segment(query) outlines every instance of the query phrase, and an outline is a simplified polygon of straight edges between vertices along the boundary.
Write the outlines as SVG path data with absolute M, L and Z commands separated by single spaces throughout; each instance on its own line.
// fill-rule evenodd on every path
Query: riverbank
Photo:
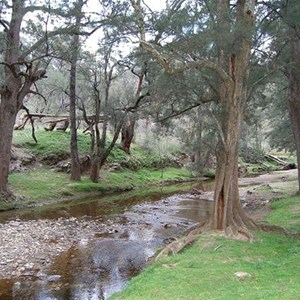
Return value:
M 140 234 L 146 234 L 148 240 L 152 242 L 154 237 L 151 231 L 153 226 L 157 226 L 159 232 L 166 232 L 169 237 L 167 241 L 172 241 L 176 236 L 175 232 L 179 229 L 186 230 L 193 224 L 169 217 L 168 212 L 177 214 L 178 208 L 171 203 L 179 203 L 180 198 L 164 199 L 168 193 L 177 193 L 175 188 L 166 189 L 162 187 L 159 191 L 154 189 L 152 198 L 150 189 L 137 191 L 111 197 L 103 197 L 99 199 L 85 199 L 35 208 L 28 210 L 18 210 L 1 214 L 3 222 L 0 226 L 0 278 L 5 279 L 0 282 L 1 290 L 10 292 L 19 285 L 29 281 L 31 285 L 43 283 L 51 285 L 52 289 L 60 291 L 68 288 L 68 282 L 62 282 L 62 277 L 56 268 L 49 274 L 49 268 L 53 265 L 53 261 L 64 253 L 69 253 L 66 261 L 63 257 L 61 262 L 73 262 L 75 258 L 74 253 L 69 251 L 76 245 L 85 245 L 88 241 L 119 238 L 126 243 L 128 237 L 123 222 L 137 227 L 134 231 L 133 238 L 142 241 Z M 198 273 L 196 278 L 201 278 L 202 268 L 198 267 L 202 261 L 213 261 L 215 252 L 220 252 L 223 247 L 228 250 L 227 243 L 231 243 L 228 262 L 236 260 L 234 255 L 236 246 L 252 260 L 252 253 L 247 250 L 248 243 L 231 241 L 222 237 L 206 234 L 191 248 L 176 256 L 165 258 L 152 266 L 132 281 L 129 286 L 129 293 L 127 290 L 116 299 L 153 299 L 149 286 L 158 284 L 157 279 L 152 277 L 154 270 L 169 269 L 170 273 L 163 273 L 168 279 L 159 278 L 160 283 L 166 280 L 166 285 L 171 284 L 166 290 L 179 287 L 184 278 L 176 277 L 177 269 L 181 273 L 196 269 Z M 240 192 L 243 205 L 250 213 L 258 218 L 263 218 L 269 213 L 273 205 L 281 202 L 269 200 L 279 198 L 288 191 L 292 193 L 296 186 L 296 171 L 284 171 L 264 175 L 254 178 L 241 178 L 240 183 Z M 196 186 L 195 190 L 205 190 L 199 194 L 183 195 L 189 205 L 193 203 L 193 207 L 187 206 L 183 211 L 185 215 L 189 213 L 198 220 L 202 213 L 199 206 L 201 202 L 206 206 L 212 203 L 212 186 Z M 272 253 L 277 251 L 274 247 L 277 243 L 284 244 L 297 252 L 298 245 L 288 239 L 284 239 L 280 236 L 269 239 L 270 235 L 265 235 L 268 242 L 268 251 Z M 192 296 L 194 292 L 187 291 L 188 298 L 184 298 L 184 289 L 182 294 L 166 294 L 162 293 L 160 299 L 197 299 Z M 118 207 L 127 210 L 141 201 L 148 201 L 149 205 L 138 205 L 133 211 L 135 216 L 130 212 L 122 215 Z M 177 191 L 189 190 L 195 192 L 190 186 L 178 186 Z M 211 272 L 226 272 L 218 266 L 214 265 Z M 183 269 L 178 268 L 177 264 L 181 265 L 182 255 L 186 255 Z M 286 219 L 280 211 L 276 221 L 272 220 L 275 225 L 278 220 Z M 201 256 L 202 248 L 206 249 L 206 245 L 210 245 L 205 256 Z M 169 279 L 175 276 L 174 285 L 170 283 Z M 240 267 L 236 272 L 248 270 Z M 139 290 L 142 283 L 144 294 Z M 259 235 L 261 239 L 265 239 L 264 235 Z M 189 289 L 191 285 L 187 284 L 185 288 Z M 120 257 L 120 253 L 116 253 L 116 257 Z M 232 279 L 230 273 L 226 276 Z M 117 214 L 122 217 L 116 219 Z M 62 266 L 63 270 L 69 266 Z M 204 214 L 207 218 L 207 209 Z M 220 265 L 223 256 L 220 256 Z M 157 199 L 162 199 L 158 204 Z M 192 256 L 189 251 L 194 251 Z M 142 194 L 146 197 L 142 200 Z M 253 251 L 257 248 L 253 245 Z M 270 264 L 276 263 L 271 260 Z M 230 252 L 233 251 L 232 258 Z
M 27 210 L 18 210 L 0 213 L 0 239 L 0 299 L 44 299 L 42 295 L 48 294 L 59 299 L 69 299 L 67 294 L 76 293 L 79 299 L 84 299 L 83 293 L 87 290 L 95 296 L 101 294 L 97 299 L 106 299 L 105 295 L 113 293 L 108 289 L 119 290 L 132 275 L 133 269 L 139 271 L 144 266 L 146 259 L 153 255 L 159 246 L 182 235 L 189 228 L 194 225 L 202 214 L 207 215 L 210 201 L 199 201 L 196 196 L 188 194 L 174 194 L 176 190 L 182 192 L 186 187 L 181 185 L 173 187 L 163 187 L 158 191 L 145 190 L 138 193 L 130 192 L 98 198 L 82 199 L 82 201 L 70 201 L 46 207 L 44 206 Z M 201 186 L 204 190 L 212 188 Z M 112 283 L 107 282 L 112 277 Z M 174 196 L 167 196 L 170 192 Z
M 174 299 L 257 299 L 297 299 L 300 293 L 300 263 L 299 259 L 300 251 L 300 240 L 276 233 L 256 233 L 257 240 L 252 243 L 230 239 L 215 233 L 209 232 L 200 235 L 196 243 L 175 256 L 164 257 L 147 268 L 139 275 L 131 280 L 128 287 L 122 292 L 111 297 L 112 300 L 157 299 L 169 300 Z M 245 179 L 240 184 L 240 193 L 246 193 L 247 197 L 252 197 L 254 202 L 248 201 L 250 205 L 258 200 L 266 202 L 258 209 L 250 210 L 251 216 L 259 220 L 263 219 L 271 224 L 283 226 L 288 230 L 300 234 L 300 197 L 293 196 L 297 190 L 296 172 L 277 172 L 254 178 Z
M 0 211 L 52 204 L 63 201 L 81 199 L 85 197 L 104 196 L 110 194 L 123 192 L 138 189 L 149 189 L 153 187 L 197 180 L 190 171 L 184 168 L 174 168 L 170 167 L 162 169 L 140 169 L 136 171 L 127 170 L 125 171 L 111 172 L 107 170 L 102 170 L 98 184 L 94 183 L 89 180 L 88 176 L 83 176 L 81 182 L 71 182 L 69 179 L 69 174 L 61 172 L 56 172 L 48 168 L 42 166 L 29 169 L 20 173 L 12 173 L 9 178 L 9 183 L 10 187 L 17 196 L 17 201 L 9 202 L 0 202 Z

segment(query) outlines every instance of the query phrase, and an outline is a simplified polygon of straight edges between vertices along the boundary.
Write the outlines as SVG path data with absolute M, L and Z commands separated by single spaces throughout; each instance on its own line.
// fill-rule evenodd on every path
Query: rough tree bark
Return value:
M 248 67 L 252 36 L 254 28 L 254 18 L 255 0 L 237 0 L 235 25 L 231 23 L 229 1 L 225 0 L 218 0 L 218 20 L 223 21 L 218 30 L 223 37 L 219 36 L 217 40 L 219 56 L 219 64 L 226 72 L 229 76 L 230 80 L 220 82 L 219 90 L 221 110 L 222 110 L 220 123 L 221 127 L 219 147 L 217 151 L 217 163 L 216 178 L 214 198 L 214 210 L 211 221 L 213 229 L 221 230 L 234 235 L 240 233 L 250 237 L 252 236 L 249 230 L 255 224 L 246 215 L 242 209 L 240 202 L 238 186 L 238 151 L 241 123 L 243 116 L 244 104 L 246 97 L 246 84 L 248 76 Z M 233 47 L 229 48 L 227 42 L 223 38 L 227 36 L 232 37 Z M 230 34 L 230 27 L 234 25 L 234 31 Z M 220 28 L 221 27 L 228 31 L 224 33 Z
M 125 153 L 130 154 L 130 150 L 131 144 L 133 140 L 134 136 L 134 132 L 136 120 L 136 112 L 134 112 L 130 115 L 129 115 L 127 119 L 124 123 L 122 127 L 121 134 L 121 148 Z
M 203 170 L 203 160 L 202 155 L 203 157 L 202 140 L 203 120 L 202 121 L 203 117 L 202 107 L 200 105 L 196 110 L 196 119 L 197 117 L 196 132 L 195 134 L 196 138 L 197 147 L 195 150 L 195 165 L 197 172 L 202 172 Z
M 15 197 L 8 187 L 8 180 L 13 132 L 17 114 L 22 107 L 24 98 L 30 91 L 31 86 L 45 75 L 45 70 L 41 69 L 38 69 L 38 65 L 34 65 L 20 60 L 20 33 L 22 21 L 26 13 L 24 1 L 13 1 L 11 16 L 11 20 L 5 29 L 6 35 L 6 40 L 4 61 L 3 65 L 5 66 L 4 75 L 4 84 L 0 89 L 1 100 L 0 103 L 0 183 L 0 200 L 13 200 Z M 26 67 L 25 71 L 21 66 Z
M 79 157 L 78 153 L 77 132 L 76 102 L 76 75 L 77 63 L 79 48 L 79 34 L 75 34 L 74 33 L 73 38 L 71 45 L 71 50 L 72 52 L 71 57 L 70 80 L 70 132 L 71 133 L 70 146 L 71 167 L 70 174 L 70 179 L 74 181 L 81 181 L 81 174 Z M 78 0 L 75 6 L 76 14 L 76 31 L 79 33 L 80 27 L 80 23 L 82 16 L 82 8 L 84 1 L 82 0 Z
M 291 62 L 288 67 L 287 74 L 289 82 L 289 92 L 290 92 L 288 104 L 289 104 L 290 115 L 292 127 L 296 148 L 297 159 L 298 177 L 298 194 L 300 194 L 300 38 L 299 36 L 300 32 L 300 28 L 297 33 L 292 31 L 290 43 L 290 52 Z

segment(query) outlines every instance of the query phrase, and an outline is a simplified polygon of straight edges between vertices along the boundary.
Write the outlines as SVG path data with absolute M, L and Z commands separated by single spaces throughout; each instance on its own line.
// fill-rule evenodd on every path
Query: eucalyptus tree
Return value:
M 120 40 L 116 31 L 104 28 L 103 33 L 103 37 L 98 44 L 98 50 L 95 57 L 86 53 L 86 59 L 80 63 L 81 84 L 80 82 L 81 90 L 85 92 L 84 96 L 81 92 L 77 93 L 81 100 L 81 108 L 85 122 L 88 124 L 88 128 L 91 138 L 91 147 L 90 151 L 91 163 L 90 179 L 94 182 L 98 182 L 100 171 L 117 142 L 122 128 L 128 115 L 136 111 L 145 95 L 141 94 L 135 95 L 133 91 L 134 87 L 131 83 L 123 87 L 122 82 L 128 70 L 118 63 L 121 58 L 117 50 L 118 50 Z M 89 118 L 88 114 L 93 117 Z
M 292 149 L 289 136 L 292 131 L 293 135 L 297 157 L 298 173 L 298 194 L 300 187 L 300 95 L 300 21 L 300 2 L 296 0 L 273 0 L 269 1 L 263 1 L 265 17 L 262 23 L 264 32 L 265 39 L 271 40 L 266 45 L 262 52 L 267 53 L 266 59 L 270 60 L 277 70 L 277 74 L 270 79 L 270 84 L 273 84 L 274 95 L 273 99 L 277 101 L 281 116 L 276 124 L 278 127 L 276 132 L 272 132 L 270 136 L 273 144 L 279 146 L 279 148 Z M 290 125 L 288 125 L 286 111 L 287 107 L 289 111 Z M 285 104 L 282 99 L 286 100 Z
M 22 107 L 25 96 L 31 92 L 31 87 L 39 80 L 45 77 L 46 70 L 41 67 L 39 63 L 30 57 L 35 49 L 37 49 L 42 43 L 46 41 L 45 35 L 39 41 L 33 41 L 31 47 L 26 48 L 22 46 L 20 35 L 24 21 L 26 15 L 33 11 L 43 9 L 24 1 L 17 1 L 2 1 L 0 21 L 5 37 L 5 41 L 1 63 L 4 67 L 4 73 L 3 80 L 0 91 L 1 96 L 0 111 L 0 195 L 1 199 L 8 199 L 14 197 L 8 187 L 8 176 L 12 142 L 13 130 L 17 114 Z
M 167 30 L 170 21 L 180 7 L 180 1 L 169 6 L 168 10 L 163 13 L 151 10 L 150 6 L 146 6 L 146 12 L 143 17 L 147 18 L 146 23 L 130 9 L 130 4 L 134 7 L 136 7 L 136 1 L 124 1 L 116 3 L 123 4 L 123 15 L 117 18 L 110 24 L 111 27 L 118 31 L 119 37 L 125 43 L 129 44 L 136 43 L 140 40 L 147 41 L 146 33 L 150 35 L 152 39 L 159 43 L 166 37 L 164 34 Z M 153 76 L 153 69 L 155 69 L 155 64 L 150 55 L 139 47 L 134 49 L 131 45 L 132 50 L 126 58 L 119 62 L 119 64 L 131 71 L 136 76 L 135 91 L 131 101 L 132 103 L 142 95 L 146 94 L 153 97 L 153 92 L 152 83 L 154 83 Z M 134 136 L 135 124 L 140 114 L 139 113 L 138 107 L 142 103 L 137 103 L 140 104 L 128 114 L 123 125 L 121 135 L 121 148 L 129 154 L 132 141 Z
M 241 124 L 246 98 L 250 54 L 255 26 L 255 0 L 236 0 L 232 6 L 228 0 L 219 0 L 215 2 L 211 1 L 196 2 L 183 1 L 186 5 L 181 13 L 189 12 L 190 4 L 196 4 L 196 17 L 199 22 L 199 29 L 195 31 L 195 27 L 190 27 L 183 24 L 176 24 L 180 30 L 173 39 L 174 42 L 167 42 L 163 45 L 158 45 L 150 42 L 140 41 L 141 46 L 157 60 L 169 76 L 191 73 L 197 74 L 203 70 L 209 71 L 212 78 L 213 88 L 217 95 L 218 110 L 215 116 L 219 129 L 218 133 L 219 141 L 216 153 L 217 161 L 216 179 L 214 197 L 214 210 L 210 223 L 213 229 L 221 230 L 227 233 L 241 234 L 251 238 L 252 234 L 248 229 L 256 225 L 246 215 L 241 207 L 238 188 L 238 148 Z M 143 16 L 142 6 L 136 0 L 136 16 Z M 204 56 L 199 50 L 207 46 L 208 55 Z M 188 51 L 181 52 L 180 46 L 189 45 Z M 205 36 L 211 38 L 210 43 L 203 43 Z M 201 22 L 208 20 L 207 26 L 201 26 Z M 207 14 L 201 14 L 205 10 Z
M 76 26 L 70 17 L 74 15 L 73 6 L 65 1 L 59 1 L 51 2 L 47 0 L 43 1 L 29 1 L 14 0 L 10 1 L 1 1 L 0 24 L 2 30 L 1 35 L 4 39 L 1 61 L 0 63 L 3 68 L 3 75 L 0 92 L 1 97 L 0 108 L 0 193 L 1 199 L 10 199 L 15 197 L 8 187 L 8 177 L 14 124 L 16 119 L 17 114 L 23 106 L 23 101 L 28 94 L 37 94 L 35 87 L 35 83 L 46 77 L 46 67 L 47 63 L 43 63 L 43 59 L 51 54 L 51 44 L 59 35 L 68 34 L 76 31 Z M 29 27 L 34 34 L 29 36 L 26 31 Z M 86 35 L 91 32 L 85 32 Z
M 287 50 L 289 54 L 287 60 L 287 64 L 283 67 L 285 67 L 285 74 L 288 80 L 289 86 L 289 95 L 288 104 L 289 108 L 292 127 L 295 143 L 297 156 L 298 174 L 298 195 L 300 192 L 300 20 L 300 5 L 299 1 L 292 0 L 290 1 L 281 1 L 281 6 L 279 12 L 287 30 L 283 30 L 287 33 L 287 42 L 288 48 Z
M 131 111 L 126 117 L 123 124 L 121 132 L 121 149 L 130 155 L 130 151 L 131 146 L 134 136 L 135 126 L 138 116 L 138 107 Z M 135 91 L 131 96 L 132 99 L 138 99 L 142 93 L 145 88 L 145 79 L 148 67 L 146 61 L 137 66 L 133 64 L 127 65 L 127 68 L 131 70 L 131 74 L 133 74 L 136 78 L 136 87 L 132 87 Z

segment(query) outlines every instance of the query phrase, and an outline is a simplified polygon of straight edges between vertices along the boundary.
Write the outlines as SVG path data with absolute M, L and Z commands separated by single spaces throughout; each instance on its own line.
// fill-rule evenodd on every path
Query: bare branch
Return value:
M 47 99 L 40 93 L 37 91 L 29 90 L 28 94 L 31 94 L 39 96 L 44 100 L 45 104 L 47 103 Z
M 23 104 L 22 106 L 22 110 L 23 108 L 26 112 L 29 119 L 30 119 L 32 131 L 32 137 L 37 145 L 38 142 L 35 135 L 35 130 L 33 117 L 30 113 L 28 108 Z
M 195 104 L 194 104 L 182 110 L 178 111 L 174 111 L 169 115 L 160 119 L 157 119 L 157 122 L 163 122 L 169 119 L 176 117 L 185 113 L 201 105 L 203 103 L 197 103 Z
M 0 23 L 4 28 L 5 33 L 7 31 L 8 31 L 9 28 L 8 27 L 9 24 L 5 21 L 4 20 L 0 20 Z

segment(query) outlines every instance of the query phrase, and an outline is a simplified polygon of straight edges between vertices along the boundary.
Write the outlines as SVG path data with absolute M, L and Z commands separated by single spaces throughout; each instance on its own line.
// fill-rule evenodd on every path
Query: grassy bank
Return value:
M 69 157 L 69 147 L 70 133 L 58 131 L 49 132 L 42 129 L 36 130 L 36 137 L 39 143 L 34 142 L 31 135 L 31 130 L 28 128 L 21 131 L 15 131 L 13 141 L 18 156 L 27 155 L 31 155 L 36 162 L 26 165 L 28 171 L 10 174 L 9 179 L 9 185 L 13 193 L 26 200 L 10 203 L 6 203 L 0 200 L 0 210 L 4 210 L 26 206 L 50 200 L 56 201 L 65 198 L 75 196 L 80 197 L 87 193 L 104 193 L 121 191 L 125 191 L 152 185 L 164 184 L 168 182 L 175 182 L 186 181 L 192 178 L 192 173 L 184 168 L 178 168 L 178 163 L 176 154 L 164 155 L 160 155 L 148 149 L 144 149 L 136 145 L 132 145 L 131 155 L 128 155 L 117 146 L 113 150 L 107 160 L 108 167 L 101 170 L 99 183 L 94 183 L 89 180 L 88 176 L 83 176 L 81 182 L 70 182 L 69 175 L 65 173 L 55 172 L 50 168 L 49 164 L 54 165 L 60 161 Z M 86 134 L 79 132 L 78 137 L 78 147 L 80 155 L 88 155 L 90 150 L 90 137 Z M 117 166 L 120 171 L 108 171 L 109 165 L 113 166 Z
M 70 182 L 68 174 L 55 172 L 45 168 L 39 168 L 30 170 L 24 173 L 14 173 L 9 176 L 9 184 L 12 190 L 17 194 L 25 197 L 25 201 L 10 204 L 4 203 L 0 203 L 0 208 L 5 209 L 12 208 L 16 206 L 24 206 L 41 202 L 48 200 L 53 200 L 73 196 L 79 197 L 85 193 L 108 192 L 113 192 L 129 190 L 136 188 L 142 188 L 146 186 L 156 185 L 170 181 L 175 182 L 185 181 L 191 179 L 191 174 L 187 169 L 169 168 L 162 170 L 141 169 L 137 171 L 125 170 L 127 171 L 114 172 L 102 171 L 99 183 L 94 183 L 90 181 L 88 177 L 83 177 L 80 182 Z
M 239 299 L 298 299 L 300 292 L 300 240 L 273 233 L 257 233 L 258 240 L 252 243 L 233 240 L 211 234 L 202 234 L 195 244 L 178 255 L 164 258 L 149 267 L 131 281 L 128 287 L 124 292 L 115 295 L 110 299 L 141 299 L 145 300 L 150 299 Z M 283 225 L 287 228 L 300 232 L 300 197 L 293 198 L 287 198 L 277 201 L 272 204 L 273 213 L 267 218 L 270 223 L 278 225 Z M 234 274 L 237 272 L 244 272 L 248 275 L 241 280 Z

